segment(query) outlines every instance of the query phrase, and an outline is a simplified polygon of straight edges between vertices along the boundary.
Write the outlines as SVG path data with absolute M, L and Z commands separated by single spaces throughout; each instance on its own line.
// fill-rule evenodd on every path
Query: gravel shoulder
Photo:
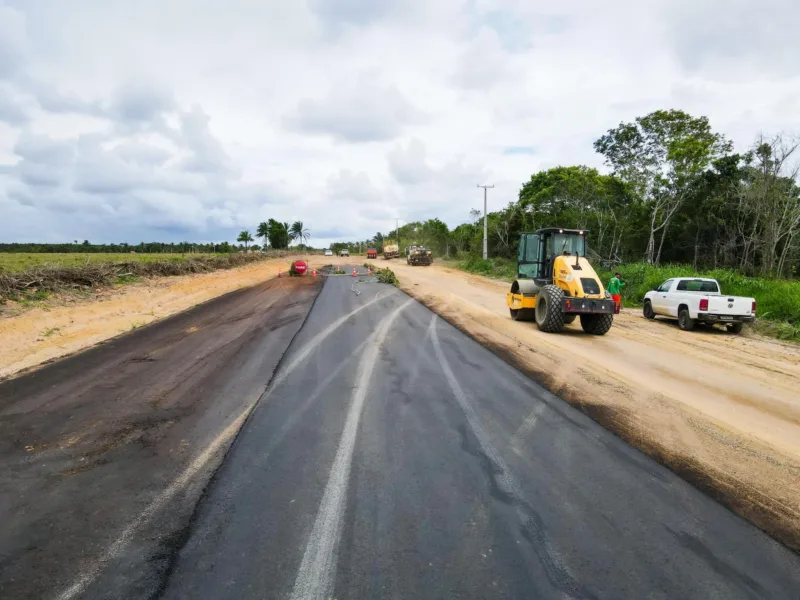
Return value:
M 626 310 L 616 318 L 612 329 L 604 338 L 585 335 L 577 322 L 558 335 L 544 334 L 531 323 L 512 322 L 505 304 L 506 284 L 434 264 L 429 267 L 411 267 L 397 260 L 387 263 L 397 273 L 401 288 L 457 327 L 545 385 L 549 390 L 576 406 L 622 438 L 659 461 L 793 549 L 800 549 L 800 374 L 800 351 L 797 347 L 757 337 L 734 336 L 722 331 L 681 332 L 671 321 L 645 321 L 638 312 Z M 375 266 L 386 266 L 386 261 L 377 260 Z

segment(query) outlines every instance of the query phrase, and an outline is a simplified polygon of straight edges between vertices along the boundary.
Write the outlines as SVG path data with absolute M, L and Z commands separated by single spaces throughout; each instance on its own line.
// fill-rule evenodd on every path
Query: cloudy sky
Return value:
M 0 0 L 0 240 L 7 241 L 233 241 L 237 231 L 272 217 L 284 221 L 304 220 L 318 246 L 340 239 L 364 238 L 391 228 L 396 217 L 411 221 L 437 216 L 454 226 L 483 204 L 477 183 L 492 183 L 490 210 L 506 205 L 535 170 L 563 164 L 602 165 L 591 143 L 609 128 L 658 108 L 679 108 L 711 118 L 712 126 L 745 148 L 760 131 L 800 133 L 800 7 L 791 0 L 559 0 L 147 0 Z

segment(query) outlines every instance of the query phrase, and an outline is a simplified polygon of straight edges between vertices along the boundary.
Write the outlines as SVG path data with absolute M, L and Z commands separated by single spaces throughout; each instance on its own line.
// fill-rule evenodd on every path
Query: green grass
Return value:
M 20 272 L 32 267 L 46 264 L 64 266 L 80 265 L 85 263 L 122 262 L 135 261 L 142 262 L 165 261 L 182 261 L 188 258 L 206 256 L 215 256 L 211 254 L 183 254 L 155 253 L 150 254 L 100 253 L 0 253 L 0 269 L 5 269 L 11 272 Z
M 510 259 L 500 258 L 484 259 L 475 256 L 471 256 L 464 261 L 457 263 L 457 267 L 462 270 L 496 279 L 512 282 L 516 276 L 516 261 Z

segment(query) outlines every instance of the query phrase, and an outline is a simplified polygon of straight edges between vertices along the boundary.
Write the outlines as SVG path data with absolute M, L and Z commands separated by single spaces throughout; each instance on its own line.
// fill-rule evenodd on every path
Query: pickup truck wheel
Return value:
M 691 318 L 688 309 L 683 308 L 679 313 L 679 317 L 678 321 L 680 329 L 686 331 L 690 331 L 694 329 L 695 323 L 694 319 Z
M 656 315 L 649 300 L 645 300 L 643 307 L 643 315 L 646 319 L 651 320 L 655 319 Z
M 740 334 L 742 331 L 743 327 L 743 323 L 739 322 L 731 324 L 730 323 L 727 327 L 727 328 L 730 333 L 736 334 Z

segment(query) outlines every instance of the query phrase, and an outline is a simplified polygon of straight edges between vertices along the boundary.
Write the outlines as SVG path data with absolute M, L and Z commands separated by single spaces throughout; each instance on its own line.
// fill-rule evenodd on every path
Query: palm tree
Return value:
M 310 238 L 310 231 L 303 226 L 303 222 L 299 221 L 295 221 L 292 225 L 289 231 L 290 233 L 290 238 L 294 241 L 299 240 L 301 244 L 306 244 Z
M 264 243 L 263 245 L 265 250 L 268 242 L 269 232 L 269 226 L 267 222 L 261 222 L 258 226 L 257 230 L 256 237 L 263 238 Z
M 248 243 L 253 241 L 253 237 L 251 235 L 248 230 L 242 230 L 237 238 L 238 243 L 239 242 L 244 242 L 247 250 L 248 244 Z

